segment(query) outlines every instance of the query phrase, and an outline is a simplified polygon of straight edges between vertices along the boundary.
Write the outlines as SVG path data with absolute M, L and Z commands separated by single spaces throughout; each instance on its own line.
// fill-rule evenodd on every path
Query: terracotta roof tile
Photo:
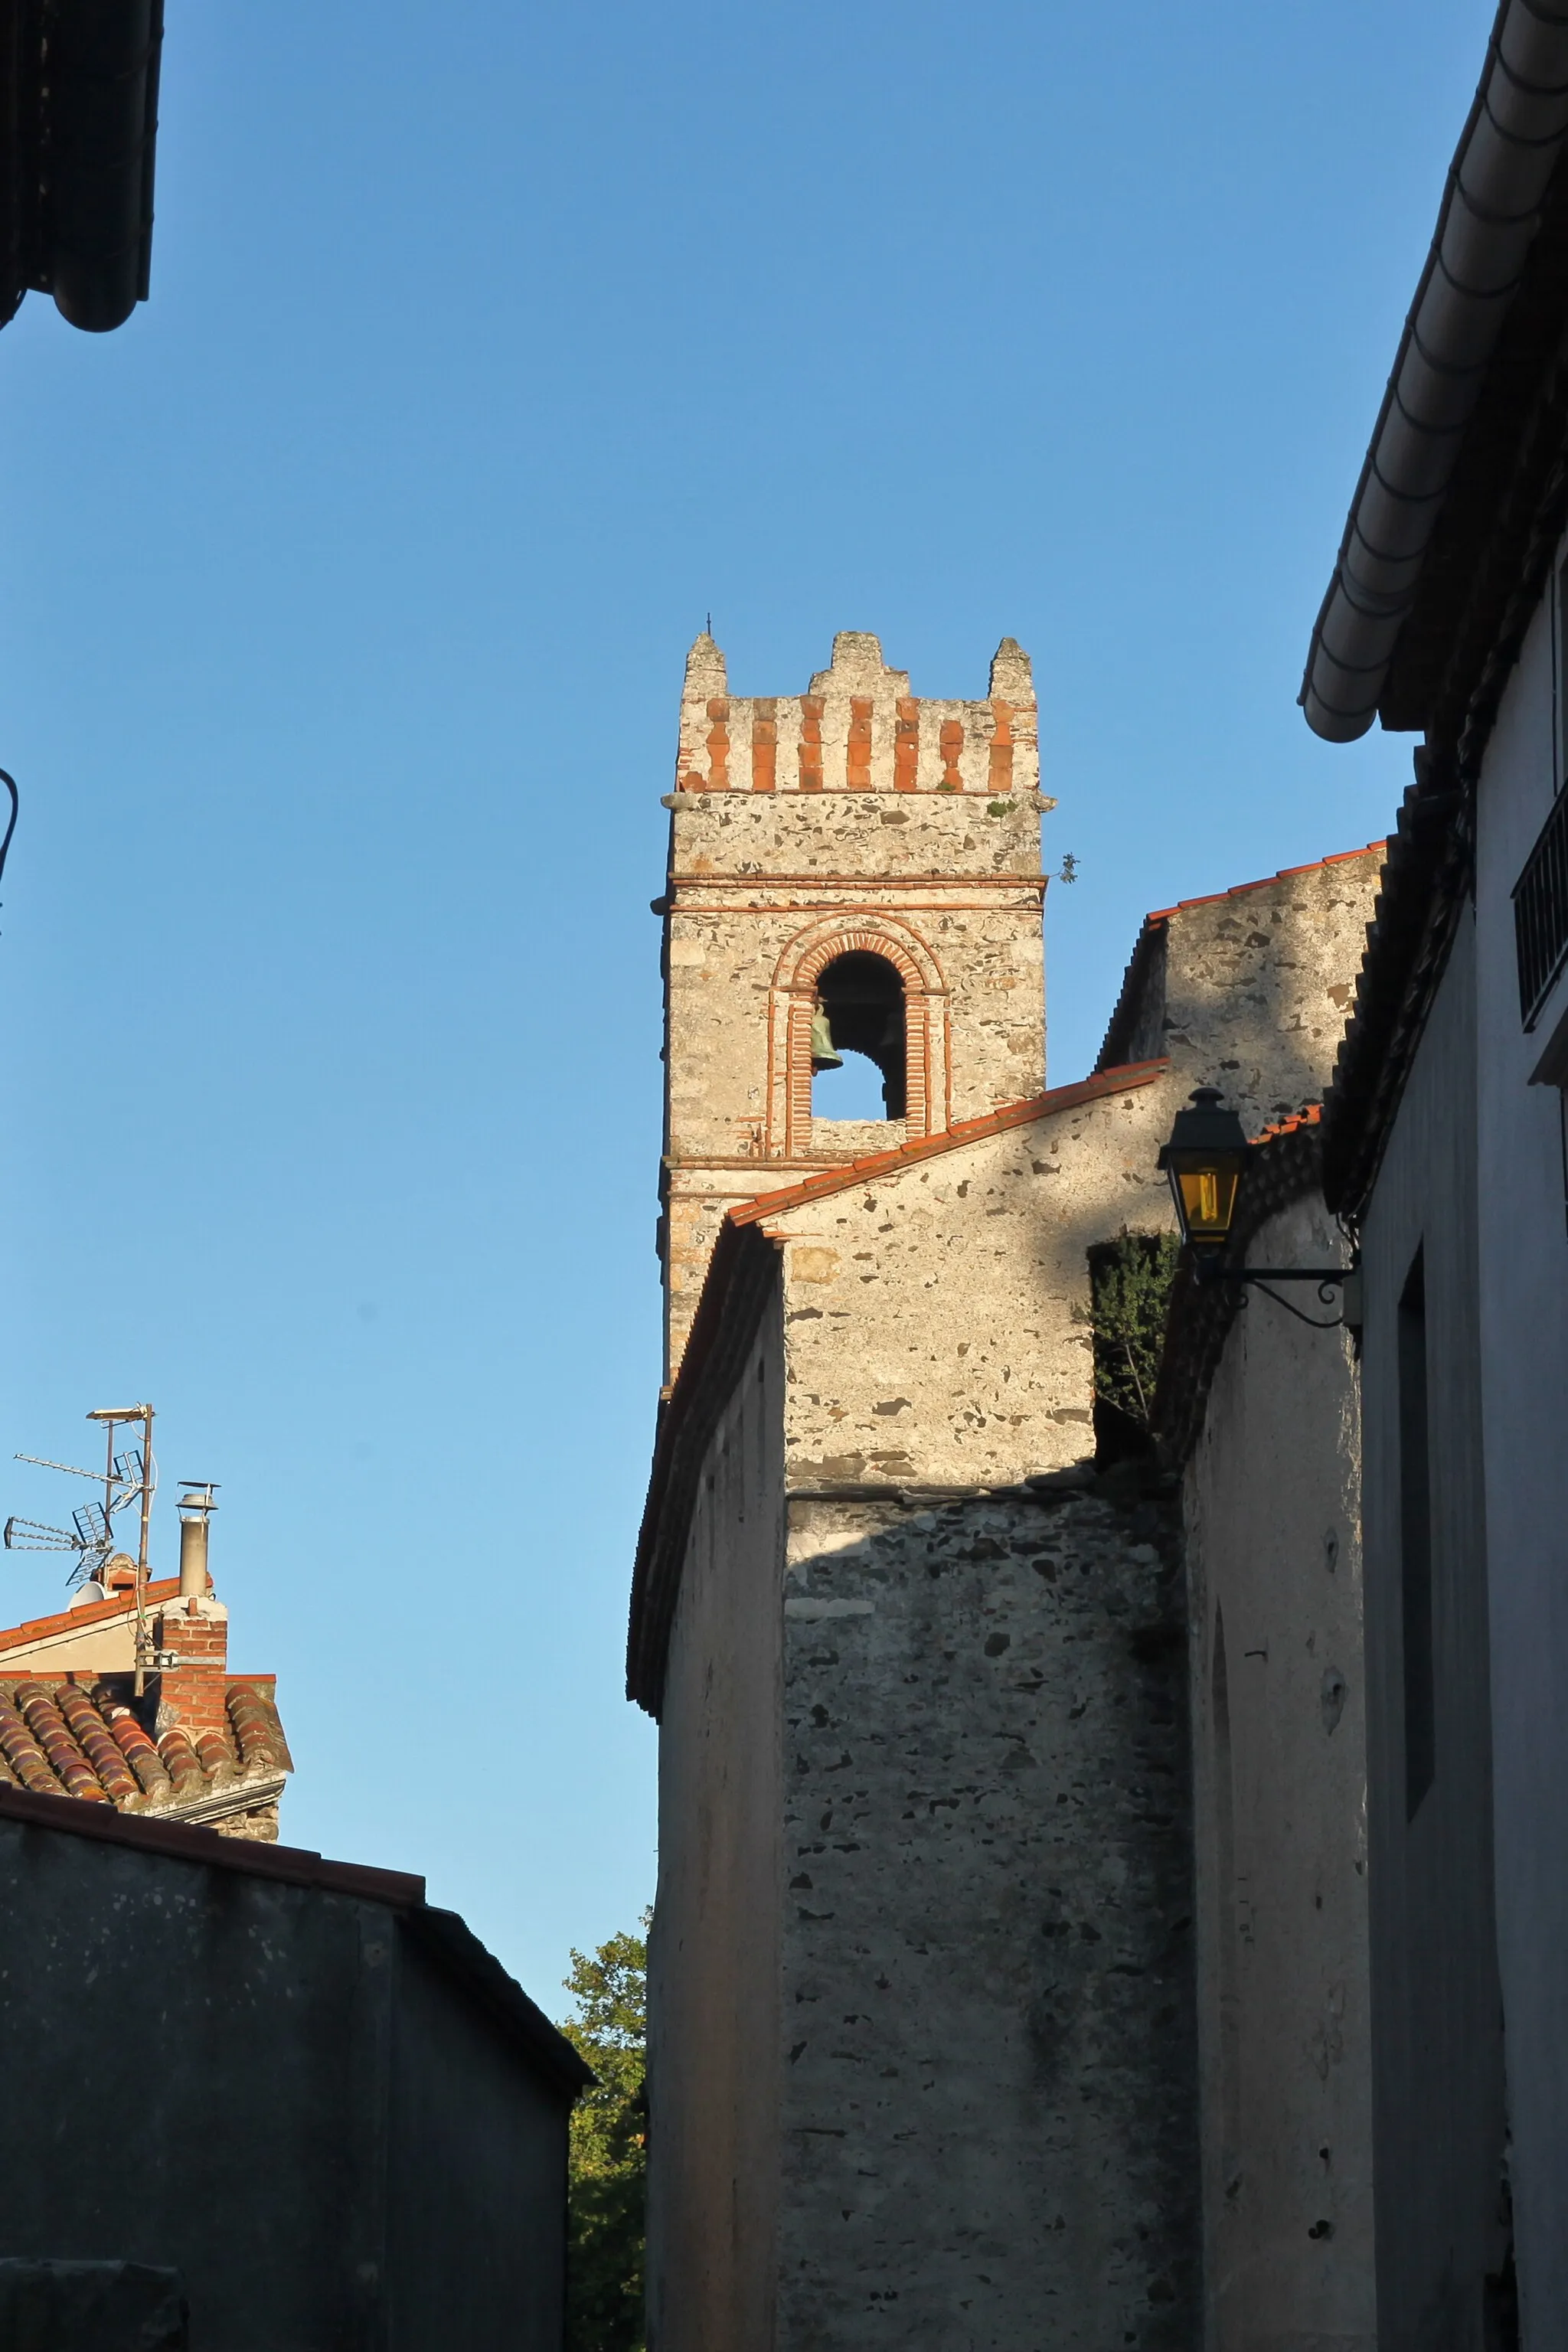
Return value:
M 1380 839 L 1349 852 L 1335 853 L 1296 867 L 1279 869 L 1275 874 L 1219 891 L 1180 901 L 1170 907 L 1151 912 L 1145 919 L 1145 924 L 1163 922 L 1172 916 L 1193 908 L 1217 903 L 1258 890 L 1275 887 L 1278 883 L 1371 855 L 1385 856 L 1388 845 L 1386 839 Z
M 47 1673 L 32 1677 L 0 1677 L 0 1786 L 18 1786 L 36 1793 L 107 1805 L 118 1811 L 178 1819 L 255 1790 L 257 1803 L 267 1802 L 292 1764 L 272 1696 L 271 1677 L 252 1676 L 228 1681 L 225 1690 L 226 1730 L 199 1729 L 194 1736 L 176 1724 L 156 1733 L 152 1699 L 135 1701 L 130 1675 L 82 1675 Z
M 134 1593 L 124 1590 L 91 1605 L 75 1608 L 0 1631 L 0 1653 L 49 1637 L 80 1632 L 133 1612 Z M 146 1588 L 146 1603 L 150 1609 L 178 1596 L 178 1578 L 150 1581 Z
M 1304 1129 L 1321 1126 L 1323 1108 L 1321 1103 L 1304 1104 L 1299 1112 L 1267 1126 L 1255 1137 L 1248 1139 L 1253 1143 L 1260 1144 L 1277 1138 L 1295 1133 Z

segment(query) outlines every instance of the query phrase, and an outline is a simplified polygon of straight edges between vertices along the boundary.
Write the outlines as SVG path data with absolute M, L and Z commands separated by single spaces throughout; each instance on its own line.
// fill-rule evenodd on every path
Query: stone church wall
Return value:
M 1099 1489 L 908 1502 L 792 1499 L 784 1630 L 784 2190 L 778 2250 L 780 2352 L 847 2352 L 890 2344 L 1015 2351 L 1189 2347 L 1196 2322 L 1196 2155 L 1183 1587 L 1173 1508 Z
M 769 1227 L 787 1238 L 788 1425 L 792 1484 L 845 1482 L 1004 1484 L 1078 1461 L 1092 1451 L 1092 1349 L 1088 1319 L 1088 1245 L 1124 1226 L 1155 1231 L 1171 1223 L 1170 1194 L 1154 1164 L 1178 1098 L 1168 1078 L 1111 1092 L 788 1210 Z

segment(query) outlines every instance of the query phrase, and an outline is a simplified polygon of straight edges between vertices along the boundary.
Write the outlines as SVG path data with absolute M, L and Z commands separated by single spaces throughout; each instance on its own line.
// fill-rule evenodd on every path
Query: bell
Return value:
M 828 1013 L 826 1008 L 818 1003 L 813 1013 L 811 1033 L 811 1056 L 813 1072 L 842 1066 L 842 1058 L 834 1047 Z

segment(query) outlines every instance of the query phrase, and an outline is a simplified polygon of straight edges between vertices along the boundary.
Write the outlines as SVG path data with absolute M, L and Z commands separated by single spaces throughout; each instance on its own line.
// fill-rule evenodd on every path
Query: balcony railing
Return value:
M 1567 789 L 1557 798 L 1513 889 L 1521 1012 L 1525 1031 L 1531 1030 L 1568 957 L 1568 793 Z

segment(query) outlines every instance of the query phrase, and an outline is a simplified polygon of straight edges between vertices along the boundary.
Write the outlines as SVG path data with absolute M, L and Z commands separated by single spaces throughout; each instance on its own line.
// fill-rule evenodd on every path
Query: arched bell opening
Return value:
M 813 1115 L 819 1118 L 904 1119 L 907 1112 L 907 1022 L 905 991 L 901 974 L 889 961 L 873 952 L 856 950 L 844 953 L 826 965 L 818 977 L 812 1024 Z

